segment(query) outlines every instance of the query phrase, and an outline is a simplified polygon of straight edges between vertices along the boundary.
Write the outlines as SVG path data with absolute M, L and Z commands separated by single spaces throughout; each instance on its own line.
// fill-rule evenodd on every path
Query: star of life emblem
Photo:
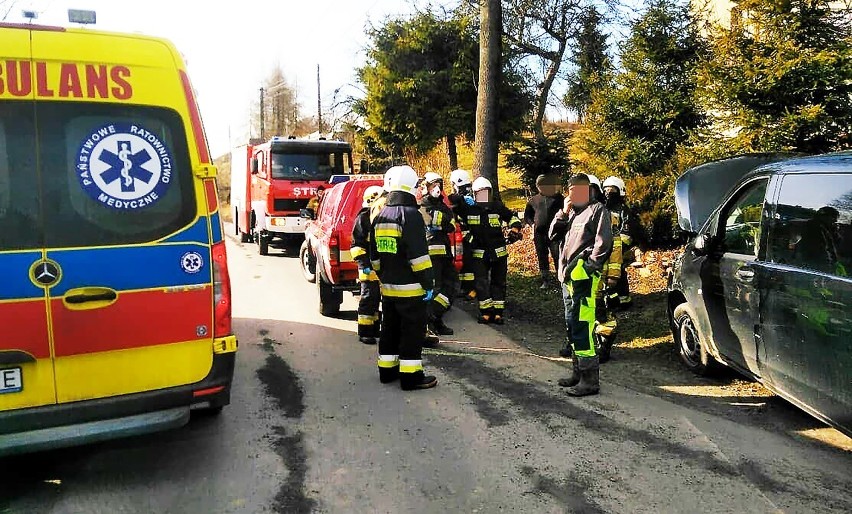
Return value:
M 199 272 L 203 267 L 204 262 L 202 256 L 197 252 L 186 252 L 181 258 L 181 268 L 187 273 L 194 274 Z
M 113 123 L 98 128 L 89 133 L 78 149 L 76 170 L 80 184 L 90 197 L 107 207 L 122 210 L 133 210 L 146 208 L 158 202 L 165 194 L 172 180 L 173 159 L 170 150 L 158 135 L 139 125 L 124 123 Z

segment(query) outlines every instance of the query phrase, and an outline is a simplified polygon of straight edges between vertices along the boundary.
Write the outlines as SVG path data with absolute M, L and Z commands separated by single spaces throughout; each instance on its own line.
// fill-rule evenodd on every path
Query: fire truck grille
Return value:
M 273 205 L 274 211 L 298 211 L 307 207 L 309 200 L 305 199 L 296 199 L 298 200 L 290 199 L 275 199 Z

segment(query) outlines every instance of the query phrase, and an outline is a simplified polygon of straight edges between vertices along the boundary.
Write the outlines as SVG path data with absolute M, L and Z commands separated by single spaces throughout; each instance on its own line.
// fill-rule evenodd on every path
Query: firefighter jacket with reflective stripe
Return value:
M 602 285 L 606 286 L 606 279 L 619 279 L 622 273 L 623 255 L 623 243 L 619 233 L 621 218 L 617 212 L 610 211 L 612 226 L 613 239 L 612 250 L 609 257 L 606 262 L 602 271 Z
M 452 250 L 450 237 L 455 231 L 456 227 L 452 210 L 444 203 L 443 196 L 436 198 L 428 196 L 423 198 L 421 205 L 421 209 L 426 225 L 428 249 L 430 256 L 436 257 L 443 256 L 452 256 Z
M 427 290 L 434 290 L 434 277 L 426 239 L 426 227 L 413 195 L 402 192 L 392 192 L 388 194 L 386 206 L 373 218 L 370 245 L 371 262 L 381 282 L 381 291 L 383 296 L 392 297 L 414 297 L 423 296 Z
M 579 260 L 583 259 L 586 273 L 590 275 L 601 272 L 606 261 L 611 253 L 613 241 L 611 215 L 603 205 L 596 201 L 582 208 L 574 208 L 568 215 L 562 209 L 555 217 L 551 225 L 549 235 L 551 240 L 562 239 L 558 271 L 559 280 L 564 283 Z
M 513 211 L 509 210 L 502 202 L 494 201 L 486 203 L 477 203 L 471 206 L 463 203 L 454 208 L 458 217 L 465 220 L 471 237 L 474 257 L 507 257 L 506 242 L 503 231 L 503 222 L 511 228 L 521 228 L 522 224 Z
M 366 268 L 372 268 L 369 251 L 370 249 L 371 225 L 371 211 L 369 207 L 363 207 L 356 216 L 353 228 L 352 237 L 352 244 L 350 250 L 351 255 L 357 264 L 359 271 L 359 280 L 364 281 L 378 279 L 374 270 L 367 274 L 362 271 Z
M 633 221 L 629 210 L 623 200 L 617 202 L 617 204 L 606 207 L 613 214 L 613 236 L 620 239 L 625 247 L 632 245 L 632 238 L 630 234 L 630 225 Z

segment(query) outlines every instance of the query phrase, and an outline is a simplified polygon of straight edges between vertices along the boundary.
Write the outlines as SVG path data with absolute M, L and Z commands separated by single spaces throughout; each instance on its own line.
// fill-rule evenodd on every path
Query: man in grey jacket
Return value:
M 604 206 L 591 197 L 589 177 L 584 174 L 577 174 L 570 179 L 568 195 L 565 200 L 563 209 L 556 215 L 550 227 L 549 234 L 550 240 L 562 240 L 557 276 L 562 284 L 569 344 L 573 359 L 572 376 L 559 380 L 559 385 L 568 388 L 567 393 L 572 396 L 585 396 L 599 393 L 599 360 L 595 350 L 594 337 L 595 309 L 595 292 L 598 288 L 602 269 L 612 249 L 613 242 L 611 216 Z

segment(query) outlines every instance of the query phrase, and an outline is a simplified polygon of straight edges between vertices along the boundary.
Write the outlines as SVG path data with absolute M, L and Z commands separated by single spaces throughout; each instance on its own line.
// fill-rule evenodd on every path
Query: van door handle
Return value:
M 744 267 L 743 268 L 739 268 L 736 272 L 737 277 L 744 282 L 751 282 L 754 278 L 754 271 L 748 268 Z
M 98 308 L 110 305 L 117 300 L 118 295 L 116 291 L 108 288 L 98 287 L 86 287 L 69 290 L 63 298 L 63 302 L 68 309 L 75 310 L 81 310 Z
M 116 292 L 112 291 L 89 294 L 79 294 L 66 296 L 65 301 L 72 304 L 78 304 L 97 301 L 111 301 L 117 298 Z

